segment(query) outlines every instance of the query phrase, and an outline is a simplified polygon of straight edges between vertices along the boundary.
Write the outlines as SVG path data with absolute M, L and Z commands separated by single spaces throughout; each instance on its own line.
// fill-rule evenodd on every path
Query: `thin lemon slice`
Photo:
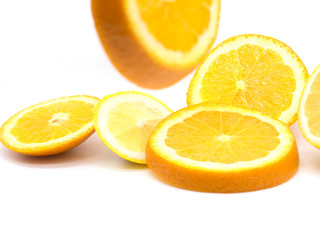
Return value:
M 50 155 L 60 153 L 68 150 L 78 145 L 88 138 L 94 131 L 93 119 L 95 107 L 99 100 L 95 97 L 81 95 L 83 96 L 77 96 L 63 97 L 40 103 L 20 111 L 3 124 L 0 130 L 0 140 L 7 148 L 20 153 L 37 156 Z
M 120 92 L 106 96 L 102 100 L 98 105 L 95 117 L 95 127 L 98 134 L 101 139 L 110 149 L 123 158 L 130 161 L 145 164 L 145 150 L 147 142 L 154 128 L 161 120 L 172 112 L 166 105 L 150 95 L 135 91 L 127 91 L 125 92 Z
M 311 144 L 320 149 L 320 64 L 314 71 L 306 85 L 301 98 L 298 117 L 298 121 L 300 129 L 305 139 Z
M 295 52 L 285 44 L 273 38 L 260 35 L 247 34 L 233 37 L 223 42 L 213 49 L 200 65 L 190 84 L 187 96 L 187 103 L 190 105 L 208 101 L 219 104 L 245 107 L 250 109 L 257 110 L 280 120 L 289 126 L 296 121 L 299 101 L 305 83 L 308 77 L 308 73 L 306 68 Z
M 131 0 L 91 0 L 92 4 L 92 10 L 96 28 L 102 43 L 111 60 L 121 73 L 129 79 L 140 86 L 154 89 L 169 86 L 191 72 L 211 47 L 216 37 L 218 28 L 220 12 L 220 0 Z
M 290 179 L 298 169 L 298 154 L 294 137 L 289 128 L 282 123 L 259 112 L 237 107 L 216 106 L 210 103 L 203 103 L 185 108 L 170 115 L 158 124 L 153 132 L 147 145 L 146 156 L 148 166 L 165 181 L 179 187 L 198 191 L 213 192 L 242 192 L 263 189 L 278 185 Z

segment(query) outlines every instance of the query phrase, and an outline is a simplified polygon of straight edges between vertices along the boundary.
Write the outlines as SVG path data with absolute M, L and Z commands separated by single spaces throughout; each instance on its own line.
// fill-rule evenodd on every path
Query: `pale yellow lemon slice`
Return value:
M 128 91 L 126 92 L 120 92 L 106 96 L 102 100 L 98 105 L 95 117 L 95 127 L 98 134 L 101 139 L 110 149 L 123 158 L 127 160 L 139 163 L 145 163 L 145 150 L 147 142 L 155 126 L 165 117 L 172 112 L 166 105 L 150 95 L 144 93 L 133 91 Z

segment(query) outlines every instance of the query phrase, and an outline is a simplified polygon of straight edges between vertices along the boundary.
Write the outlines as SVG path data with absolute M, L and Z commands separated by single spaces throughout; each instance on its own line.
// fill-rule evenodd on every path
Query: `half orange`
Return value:
M 123 75 L 136 84 L 143 87 L 155 89 L 169 86 L 182 78 L 194 69 L 211 47 L 216 37 L 218 27 L 220 11 L 220 0 L 161 0 L 157 1 L 151 0 L 91 0 L 92 4 L 92 11 L 96 28 L 102 44 L 109 57 L 115 66 Z

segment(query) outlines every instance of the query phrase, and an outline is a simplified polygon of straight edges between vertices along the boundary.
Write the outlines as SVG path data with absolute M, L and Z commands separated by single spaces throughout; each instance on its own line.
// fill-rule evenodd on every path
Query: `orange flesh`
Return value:
M 178 123 L 169 128 L 165 142 L 170 148 L 175 149 L 177 154 L 183 157 L 198 161 L 207 161 L 225 163 L 235 163 L 241 161 L 249 161 L 264 157 L 268 155 L 270 151 L 274 150 L 280 142 L 278 138 L 279 134 L 273 126 L 256 118 L 235 113 L 214 111 L 205 111 L 194 114 L 190 117 L 185 119 L 182 123 Z
M 40 143 L 55 139 L 58 139 L 78 130 L 91 121 L 92 121 L 94 113 L 94 105 L 78 101 L 70 101 L 66 102 L 55 103 L 42 107 L 37 108 L 26 114 L 18 120 L 14 127 L 11 130 L 11 134 L 19 141 L 23 143 Z
M 168 49 L 180 51 L 189 51 L 198 41 L 198 37 L 208 28 L 208 24 L 210 20 L 210 7 L 212 3 L 212 0 L 137 0 L 140 15 L 147 25 L 149 32 Z
M 263 48 L 259 46 L 251 44 L 247 44 L 242 46 L 236 50 L 232 50 L 225 54 L 218 56 L 210 65 L 208 71 L 204 76 L 200 93 L 200 97 L 205 101 L 210 101 L 221 104 L 245 107 L 263 112 L 268 115 L 277 118 L 286 110 L 290 108 L 293 94 L 296 88 L 295 76 L 293 71 L 289 66 L 284 64 L 283 60 L 279 54 L 272 50 Z
M 123 147 L 131 151 L 136 152 L 144 152 L 149 138 L 155 126 L 164 118 L 164 114 L 156 108 L 151 108 L 147 106 L 141 102 L 126 102 L 120 104 L 109 113 L 108 124 L 108 129 L 110 133 L 114 136 L 119 144 Z M 118 121 L 119 118 L 122 121 Z
M 310 131 L 314 136 L 319 137 L 320 137 L 320 113 L 319 108 L 320 110 L 320 74 L 318 74 L 315 79 L 311 87 L 310 92 L 307 98 L 305 106 L 305 115 L 308 120 L 308 124 Z

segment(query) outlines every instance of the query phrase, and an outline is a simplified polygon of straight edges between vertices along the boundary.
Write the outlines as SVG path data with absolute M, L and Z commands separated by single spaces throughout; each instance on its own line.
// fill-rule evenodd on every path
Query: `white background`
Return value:
M 0 240 L 23 239 L 41 240 L 90 239 L 94 240 L 111 239 L 306 239 L 319 239 L 320 199 L 320 151 L 304 142 L 295 123 L 292 129 L 297 138 L 301 160 L 299 170 L 295 177 L 287 183 L 271 189 L 241 194 L 219 194 L 192 192 L 172 187 L 159 181 L 147 167 L 127 162 L 110 151 L 95 134 L 85 143 L 62 155 L 43 158 L 27 157 L 13 152 L 0 145 Z M 154 91 L 139 88 L 122 77 L 111 64 L 103 51 L 94 28 L 89 0 L 20 0 L 10 1 L 0 0 L 0 124 L 22 108 L 57 97 L 84 94 L 100 97 L 122 90 L 138 90 L 150 93 L 164 102 L 175 111 L 185 106 L 186 93 L 192 74 L 170 88 Z M 320 35 L 318 30 L 320 23 L 320 2 L 316 0 L 297 1 L 293 0 L 222 0 L 221 22 L 216 44 L 232 36 L 247 33 L 256 33 L 272 36 L 286 43 L 295 50 L 304 62 L 310 73 L 320 62 Z

